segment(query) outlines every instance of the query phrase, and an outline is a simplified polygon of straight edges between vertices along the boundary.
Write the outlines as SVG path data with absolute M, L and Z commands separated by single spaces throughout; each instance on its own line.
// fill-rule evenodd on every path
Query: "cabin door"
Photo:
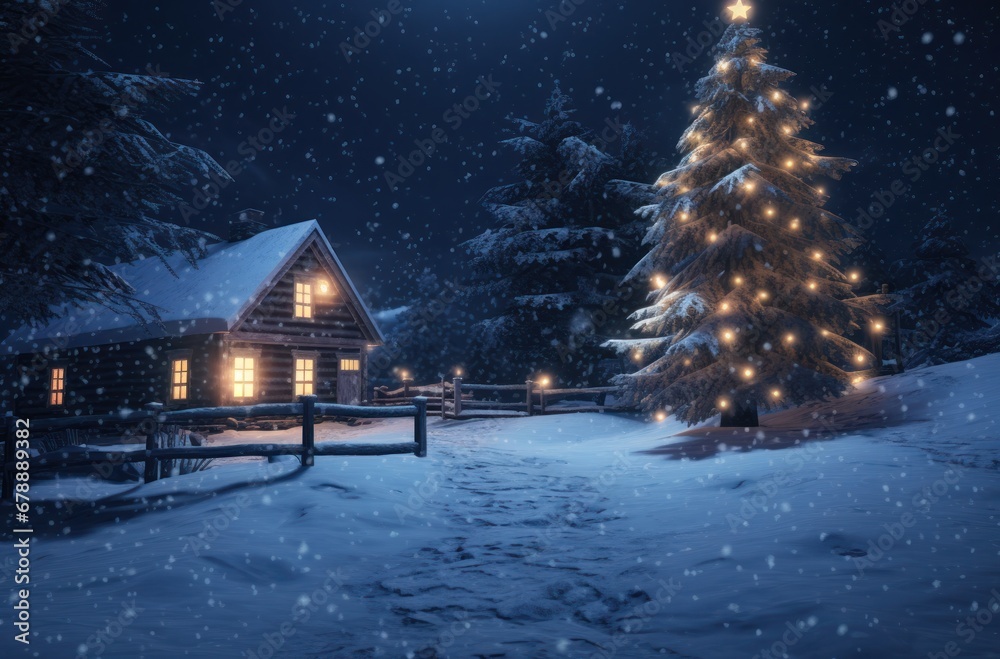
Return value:
M 341 358 L 340 361 L 337 380 L 337 400 L 338 404 L 355 405 L 360 404 L 363 398 L 361 389 L 362 383 L 360 364 L 360 359 L 356 358 Z

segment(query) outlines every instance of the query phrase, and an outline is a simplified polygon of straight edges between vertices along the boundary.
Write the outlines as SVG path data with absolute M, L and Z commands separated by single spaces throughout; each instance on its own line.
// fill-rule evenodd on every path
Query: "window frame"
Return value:
M 68 372 L 68 364 L 64 362 L 52 362 L 47 370 L 46 391 L 46 407 L 51 408 L 65 408 L 68 392 L 67 388 Z M 58 390 L 53 390 L 53 385 L 55 381 L 54 375 L 56 370 L 61 371 L 61 376 L 60 381 L 63 387 Z M 53 394 L 57 391 L 62 395 L 59 403 L 53 403 Z
M 300 395 L 317 395 L 318 387 L 318 379 L 319 361 L 320 353 L 315 351 L 308 351 L 292 350 L 292 371 L 291 378 L 293 401 L 298 401 Z M 298 394 L 298 388 L 299 382 L 297 378 L 299 373 L 298 364 L 299 360 L 312 360 L 312 379 L 310 383 L 313 391 L 309 394 Z
M 171 350 L 166 353 L 167 382 L 166 389 L 166 400 L 168 405 L 183 405 L 188 403 L 192 400 L 193 384 L 192 378 L 193 364 L 193 351 L 189 349 Z M 187 394 L 186 398 L 180 399 L 174 397 L 174 372 L 173 368 L 175 361 L 187 360 L 187 380 L 185 384 Z
M 227 398 L 235 403 L 244 403 L 259 400 L 261 395 L 260 381 L 261 359 L 261 351 L 252 349 L 234 349 L 229 351 L 227 363 Z M 253 388 L 253 396 L 236 397 L 236 360 L 239 358 L 245 359 L 249 358 L 254 360 L 252 381 L 242 380 L 239 384 L 250 384 Z
M 316 318 L 317 279 L 313 277 L 296 276 L 293 280 L 293 291 L 292 300 L 293 312 L 292 319 L 298 322 L 314 322 Z M 309 287 L 308 297 L 308 301 L 309 316 L 299 316 L 298 311 L 300 306 L 305 306 L 305 303 L 299 303 L 298 298 L 299 293 L 298 289 L 300 285 Z

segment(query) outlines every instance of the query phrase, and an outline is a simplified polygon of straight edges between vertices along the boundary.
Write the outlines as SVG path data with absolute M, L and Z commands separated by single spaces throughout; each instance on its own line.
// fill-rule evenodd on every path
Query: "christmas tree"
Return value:
M 0 219 L 0 315 L 11 324 L 49 320 L 53 307 L 65 303 L 98 302 L 144 321 L 156 318 L 156 309 L 135 300 L 130 285 L 103 265 L 185 249 L 192 261 L 199 255 L 207 234 L 159 219 L 194 191 L 192 184 L 200 176 L 212 174 L 226 181 L 230 176 L 205 152 L 172 142 L 143 117 L 147 109 L 162 110 L 169 102 L 194 94 L 200 83 L 171 78 L 148 68 L 149 75 L 113 73 L 81 43 L 97 36 L 87 25 L 97 20 L 95 3 L 74 0 L 59 4 L 45 26 L 44 38 L 24 38 L 14 31 L 8 34 L 0 51 L 0 102 L 5 120 L 0 126 L 3 181 L 0 192 L 3 215 Z M 0 24 L 9 26 L 31 25 L 42 15 L 37 2 L 13 2 L 0 6 Z
M 985 341 L 995 343 L 995 332 L 983 332 L 991 329 L 1000 315 L 1000 285 L 988 270 L 981 272 L 959 232 L 942 209 L 922 229 L 913 244 L 914 257 L 893 263 L 892 275 L 902 288 L 894 296 L 897 300 L 892 310 L 901 312 L 910 330 L 904 351 L 909 366 L 930 365 L 971 358 L 985 352 L 974 347 Z
M 650 282 L 649 305 L 633 314 L 634 329 L 647 337 L 608 343 L 641 364 L 639 371 L 618 378 L 626 397 L 650 411 L 667 411 L 692 424 L 721 413 L 723 425 L 757 425 L 757 408 L 769 409 L 841 393 L 859 371 L 872 367 L 872 354 L 846 338 L 872 322 L 872 305 L 854 297 L 850 278 L 838 268 L 838 258 L 861 243 L 856 231 L 844 220 L 823 209 L 828 197 L 816 181 L 822 176 L 838 179 L 856 162 L 817 155 L 821 147 L 797 135 L 813 123 L 807 114 L 808 102 L 799 101 L 780 86 L 795 74 L 766 63 L 766 51 L 758 45 L 760 30 L 736 23 L 729 26 L 716 47 L 714 68 L 698 82 L 694 121 L 677 144 L 683 156 L 677 168 L 659 177 L 657 201 L 638 211 L 653 222 L 644 241 L 652 247 L 629 274 L 630 281 Z
M 622 298 L 620 281 L 637 255 L 637 240 L 628 240 L 634 217 L 623 209 L 619 197 L 607 193 L 610 182 L 625 175 L 620 159 L 608 154 L 608 144 L 575 119 L 570 98 L 557 87 L 548 101 L 543 121 L 516 120 L 520 135 L 501 142 L 522 157 L 516 168 L 518 181 L 489 190 L 482 201 L 495 220 L 494 226 L 465 244 L 474 276 L 469 296 L 483 308 L 475 327 L 471 374 L 494 381 L 517 381 L 542 369 L 566 382 L 585 382 L 594 378 L 607 323 Z M 621 127 L 628 141 L 634 133 Z

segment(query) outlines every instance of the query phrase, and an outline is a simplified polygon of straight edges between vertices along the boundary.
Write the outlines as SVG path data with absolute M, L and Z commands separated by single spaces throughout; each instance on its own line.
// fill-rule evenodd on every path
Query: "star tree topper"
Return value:
M 733 13 L 732 18 L 734 22 L 739 19 L 749 20 L 749 12 L 752 8 L 752 6 L 743 4 L 743 0 L 737 0 L 736 4 L 735 4 L 726 8 Z

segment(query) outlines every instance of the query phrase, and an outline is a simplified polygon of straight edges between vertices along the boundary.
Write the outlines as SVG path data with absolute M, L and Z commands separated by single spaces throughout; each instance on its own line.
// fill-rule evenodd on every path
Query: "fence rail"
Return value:
M 303 396 L 298 403 L 265 404 L 237 407 L 200 408 L 165 412 L 143 411 L 125 415 L 105 415 L 31 420 L 26 430 L 29 439 L 38 434 L 62 429 L 134 426 L 146 437 L 145 449 L 126 451 L 87 450 L 72 454 L 61 451 L 30 457 L 25 449 L 16 450 L 16 418 L 6 416 L 0 500 L 13 499 L 15 470 L 24 471 L 18 463 L 23 463 L 32 471 L 109 463 L 144 462 L 144 482 L 151 482 L 160 478 L 159 467 L 162 461 L 185 459 L 203 459 L 254 456 L 265 457 L 284 455 L 298 456 L 303 466 L 313 466 L 315 456 L 412 454 L 418 457 L 427 457 L 427 398 L 413 397 L 408 404 L 383 407 L 318 404 L 314 396 Z M 163 426 L 213 421 L 227 418 L 246 419 L 258 417 L 290 417 L 302 419 L 302 444 L 246 444 L 206 447 L 202 446 L 162 448 L 157 445 L 157 437 Z M 397 418 L 412 417 L 414 421 L 413 441 L 389 444 L 326 443 L 316 446 L 315 441 L 315 418 L 317 413 L 326 416 L 345 416 L 359 418 Z
M 549 389 L 537 382 L 529 380 L 522 384 L 488 384 L 464 382 L 462 378 L 456 377 L 452 381 L 423 385 L 415 385 L 405 382 L 401 388 L 394 390 L 382 387 L 376 389 L 372 404 L 387 409 L 406 403 L 414 393 L 427 394 L 430 408 L 445 418 L 473 418 L 483 416 L 527 416 L 581 412 L 625 411 L 626 407 L 605 404 L 607 395 L 619 392 L 619 388 L 613 386 L 581 388 Z M 523 402 L 476 399 L 476 394 L 490 393 L 502 395 L 516 394 L 523 392 Z M 553 402 L 579 396 L 588 396 L 592 398 L 591 404 L 553 407 Z

